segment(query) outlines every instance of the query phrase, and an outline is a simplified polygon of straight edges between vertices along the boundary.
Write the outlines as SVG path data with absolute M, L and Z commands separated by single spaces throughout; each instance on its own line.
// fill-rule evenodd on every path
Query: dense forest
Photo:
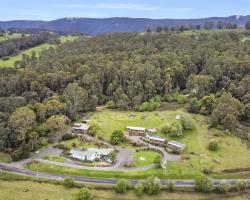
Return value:
M 200 33 L 187 35 L 174 32 L 154 33 L 128 33 L 106 34 L 95 37 L 81 37 L 75 41 L 66 43 L 43 52 L 40 57 L 26 57 L 18 64 L 16 69 L 0 69 L 0 151 L 5 151 L 11 154 L 15 160 L 26 156 L 28 152 L 34 150 L 44 143 L 47 138 L 51 140 L 64 129 L 66 124 L 71 120 L 76 120 L 81 113 L 95 109 L 96 104 L 106 104 L 110 107 L 125 110 L 132 109 L 142 111 L 155 109 L 161 101 L 177 101 L 186 105 L 189 112 L 198 113 L 210 116 L 210 122 L 211 126 L 225 129 L 246 139 L 250 122 L 250 44 L 248 40 L 242 42 L 242 38 L 246 37 L 244 32 L 230 31 L 228 32 Z

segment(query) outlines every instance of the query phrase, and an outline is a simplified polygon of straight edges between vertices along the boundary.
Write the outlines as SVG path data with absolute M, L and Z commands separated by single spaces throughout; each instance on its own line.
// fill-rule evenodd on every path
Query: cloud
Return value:
M 78 9 L 85 8 L 93 8 L 91 9 L 98 8 L 116 9 L 125 10 L 133 10 L 148 11 L 152 11 L 157 10 L 160 8 L 158 7 L 149 5 L 141 4 L 96 4 L 92 5 L 88 4 L 57 4 L 56 7 L 67 8 L 73 8 L 75 9 L 80 8 Z
M 149 11 L 158 10 L 159 8 L 159 7 L 147 5 L 141 4 L 98 4 L 95 6 L 102 8 L 117 9 L 132 10 L 136 10 Z

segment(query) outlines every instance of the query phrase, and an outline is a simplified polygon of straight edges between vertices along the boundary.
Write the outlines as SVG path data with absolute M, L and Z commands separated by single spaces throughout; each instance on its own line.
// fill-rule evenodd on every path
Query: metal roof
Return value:
M 167 143 L 173 146 L 175 146 L 179 148 L 183 149 L 187 146 L 186 145 L 175 141 L 171 141 Z
M 162 138 L 158 136 L 153 136 L 147 135 L 146 138 L 157 141 L 165 142 L 167 140 L 164 138 Z
M 140 127 L 127 126 L 127 130 L 128 129 L 139 131 L 146 131 L 146 128 Z
M 88 124 L 80 123 L 75 123 L 74 125 L 74 129 L 86 131 L 88 131 L 90 127 Z

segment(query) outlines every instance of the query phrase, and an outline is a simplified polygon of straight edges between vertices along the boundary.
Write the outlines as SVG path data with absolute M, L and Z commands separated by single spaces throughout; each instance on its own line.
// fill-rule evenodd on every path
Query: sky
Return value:
M 67 17 L 82 17 L 97 18 L 120 17 L 149 18 L 159 19 L 166 18 L 184 19 L 189 18 L 201 18 L 218 16 L 245 15 L 250 15 L 250 0 L 0 0 L 0 21 L 25 19 L 26 20 L 50 20 Z

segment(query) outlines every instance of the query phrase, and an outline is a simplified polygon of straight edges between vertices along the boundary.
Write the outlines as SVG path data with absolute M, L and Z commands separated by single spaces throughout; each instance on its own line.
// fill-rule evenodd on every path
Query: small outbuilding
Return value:
M 140 135 L 143 136 L 141 135 L 145 136 L 146 130 L 146 128 L 141 127 L 137 127 L 129 126 L 128 125 L 127 130 L 130 135 Z
M 90 128 L 91 127 L 87 124 L 81 123 L 75 123 L 73 127 L 73 128 L 72 132 L 75 133 L 84 133 L 82 134 L 87 133 L 88 133 L 88 132 Z
M 166 139 L 158 136 L 154 136 L 148 135 L 145 137 L 149 140 L 157 142 L 165 143 L 166 141 Z
M 186 148 L 186 145 L 183 144 L 175 141 L 170 141 L 169 143 L 168 141 L 167 147 L 175 152 L 180 153 Z

